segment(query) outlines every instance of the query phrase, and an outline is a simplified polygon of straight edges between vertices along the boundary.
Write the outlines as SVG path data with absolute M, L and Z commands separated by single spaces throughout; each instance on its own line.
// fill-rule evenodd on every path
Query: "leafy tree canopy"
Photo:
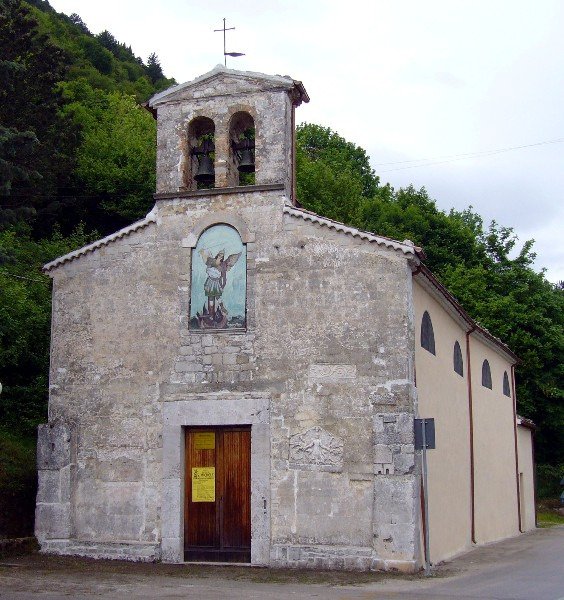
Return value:
M 72 235 L 66 238 L 56 231 L 48 238 L 38 241 L 33 239 L 31 230 L 27 225 L 20 224 L 0 232 L 0 255 L 2 259 L 0 266 L 0 380 L 3 385 L 0 407 L 0 424 L 16 431 L 31 433 L 37 424 L 45 421 L 47 403 L 51 300 L 51 290 L 49 277 L 41 273 L 42 265 L 56 257 L 89 242 L 92 237 L 85 235 L 83 227 L 78 227 Z
M 305 208 L 362 229 L 401 240 L 408 239 L 423 247 L 428 257 L 426 263 L 458 299 L 473 318 L 506 343 L 522 359 L 516 370 L 518 407 L 523 416 L 531 418 L 541 427 L 537 437 L 537 456 L 540 462 L 564 463 L 564 409 L 562 384 L 564 299 L 562 286 L 555 286 L 533 270 L 533 240 L 527 241 L 519 248 L 513 229 L 493 222 L 487 227 L 471 207 L 463 211 L 441 212 L 425 189 L 406 188 L 395 190 L 389 185 L 379 186 L 365 152 L 330 130 L 319 126 L 307 124 L 297 129 L 297 180 L 298 198 Z
M 83 216 L 90 221 L 101 208 L 103 213 L 98 216 L 96 226 L 104 231 L 113 230 L 145 215 L 153 204 L 152 194 L 155 188 L 156 138 L 156 124 L 150 113 L 138 105 L 133 97 L 116 92 L 105 93 L 93 89 L 85 79 L 79 79 L 64 85 L 63 95 L 68 102 L 63 113 L 71 115 L 82 132 L 82 142 L 77 151 L 77 167 L 74 174 L 83 182 L 83 194 L 92 201 L 87 203 L 93 214 Z

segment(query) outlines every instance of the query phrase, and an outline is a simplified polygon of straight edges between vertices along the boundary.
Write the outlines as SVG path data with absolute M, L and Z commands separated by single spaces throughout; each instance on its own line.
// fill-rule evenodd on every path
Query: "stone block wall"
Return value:
M 53 540 L 68 539 L 72 533 L 71 508 L 71 454 L 71 431 L 68 425 L 56 422 L 39 426 L 38 431 L 37 459 L 38 477 L 38 491 L 36 507 L 36 535 L 39 541 L 47 543 Z
M 157 223 L 55 270 L 50 419 L 72 424 L 76 431 L 75 471 L 71 483 L 71 526 L 62 552 L 149 559 L 161 556 L 176 563 L 181 559 L 182 517 L 178 511 L 183 501 L 182 451 L 178 448 L 163 453 L 163 431 L 180 445 L 181 426 L 205 423 L 198 407 L 217 406 L 206 423 L 249 423 L 269 436 L 256 438 L 270 457 L 270 466 L 253 472 L 253 497 L 265 499 L 252 510 L 261 523 L 253 542 L 252 557 L 255 564 L 339 568 L 395 568 L 413 570 L 418 563 L 418 479 L 413 450 L 413 327 L 409 308 L 412 273 L 403 254 L 283 213 L 286 198 L 280 191 L 257 191 L 159 200 Z M 193 232 L 208 221 L 243 223 L 251 234 L 247 244 L 247 331 L 203 332 L 187 328 Z M 182 414 L 182 420 L 167 431 L 165 415 Z M 246 397 L 245 413 L 229 409 Z
M 68 449 L 56 440 L 40 477 L 38 529 L 44 549 L 63 552 L 144 559 L 182 560 L 184 486 L 183 427 L 199 425 L 251 424 L 252 530 L 251 560 L 255 564 L 344 568 L 415 568 L 419 562 L 418 475 L 413 451 L 414 373 L 411 271 L 405 253 L 352 233 L 300 217 L 300 211 L 288 212 L 293 172 L 293 104 L 309 100 L 302 86 L 290 78 L 238 72 L 218 67 L 203 77 L 155 96 L 149 104 L 157 114 L 157 203 L 152 219 L 81 255 L 62 262 L 52 273 L 54 283 L 49 424 L 42 436 L 53 437 L 57 427 L 72 431 Z M 196 331 L 189 328 L 191 263 L 198 236 L 214 222 L 235 226 L 247 248 L 247 329 L 236 331 Z M 245 111 L 255 122 L 256 186 L 235 188 L 230 126 L 233 115 Z M 215 131 L 215 190 L 193 190 L 190 123 L 201 116 L 213 120 Z
M 253 118 L 256 132 L 255 146 L 256 184 L 283 183 L 288 193 L 291 185 L 291 145 L 294 139 L 291 125 L 292 102 L 286 88 L 291 87 L 291 80 L 286 80 L 284 85 L 269 84 L 259 80 L 235 79 L 228 74 L 219 73 L 213 80 L 179 91 L 173 98 L 169 98 L 161 105 L 158 100 L 153 103 L 158 112 L 157 143 L 157 193 L 169 193 L 190 189 L 190 178 L 189 174 L 191 158 L 187 140 L 189 124 L 198 117 L 205 117 L 212 120 L 215 126 L 215 187 L 226 187 L 233 184 L 230 130 L 231 119 L 236 112 L 245 112 Z

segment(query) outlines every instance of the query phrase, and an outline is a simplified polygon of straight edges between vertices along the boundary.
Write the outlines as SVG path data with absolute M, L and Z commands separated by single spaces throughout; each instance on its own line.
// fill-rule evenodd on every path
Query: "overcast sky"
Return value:
M 494 218 L 501 226 L 513 226 L 521 242 L 535 238 L 536 269 L 546 268 L 550 281 L 564 280 L 564 253 L 561 239 L 564 219 L 564 2 L 560 0 L 405 0 L 340 1 L 326 0 L 49 0 L 57 12 L 78 13 L 94 34 L 107 29 L 120 41 L 132 46 L 134 53 L 146 60 L 151 51 L 157 53 L 165 74 L 181 83 L 207 72 L 223 60 L 223 37 L 212 30 L 221 28 L 223 16 L 235 30 L 227 33 L 227 50 L 245 52 L 246 56 L 228 60 L 228 67 L 291 76 L 303 82 L 312 100 L 298 109 L 296 119 L 325 125 L 367 150 L 379 178 L 395 187 L 410 185 L 425 187 L 441 209 L 474 207 L 487 223 Z M 502 152 L 494 151 L 522 146 L 528 147 Z

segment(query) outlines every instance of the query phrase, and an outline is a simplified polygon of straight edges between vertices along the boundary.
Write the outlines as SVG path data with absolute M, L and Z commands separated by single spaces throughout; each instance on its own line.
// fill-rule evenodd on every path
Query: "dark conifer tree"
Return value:
M 61 97 L 56 91 L 55 85 L 65 76 L 68 64 L 63 51 L 49 43 L 48 38 L 37 31 L 37 24 L 30 16 L 29 11 L 20 0 L 4 0 L 0 5 L 0 72 L 3 84 L 0 88 L 0 170 L 0 220 L 9 221 L 23 217 L 28 220 L 36 212 L 39 218 L 34 222 L 48 228 L 53 223 L 61 208 L 58 196 L 69 184 L 72 171 L 74 150 L 77 141 L 76 130 L 71 121 L 60 116 Z
M 156 54 L 152 53 L 148 58 L 147 65 L 147 69 L 148 75 L 152 83 L 155 84 L 159 80 L 163 78 L 164 76 L 159 60 Z

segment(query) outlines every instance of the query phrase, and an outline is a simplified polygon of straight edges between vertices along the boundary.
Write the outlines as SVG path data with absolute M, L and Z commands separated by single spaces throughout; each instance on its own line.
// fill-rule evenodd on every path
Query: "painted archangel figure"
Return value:
M 204 291 L 207 298 L 207 306 L 204 307 L 202 316 L 197 312 L 198 319 L 201 327 L 206 328 L 223 328 L 227 325 L 228 313 L 221 299 L 227 280 L 227 272 L 236 264 L 242 253 L 232 254 L 225 259 L 225 254 L 224 250 L 219 251 L 215 257 L 202 247 L 199 252 L 206 267 L 206 279 L 204 283 Z

